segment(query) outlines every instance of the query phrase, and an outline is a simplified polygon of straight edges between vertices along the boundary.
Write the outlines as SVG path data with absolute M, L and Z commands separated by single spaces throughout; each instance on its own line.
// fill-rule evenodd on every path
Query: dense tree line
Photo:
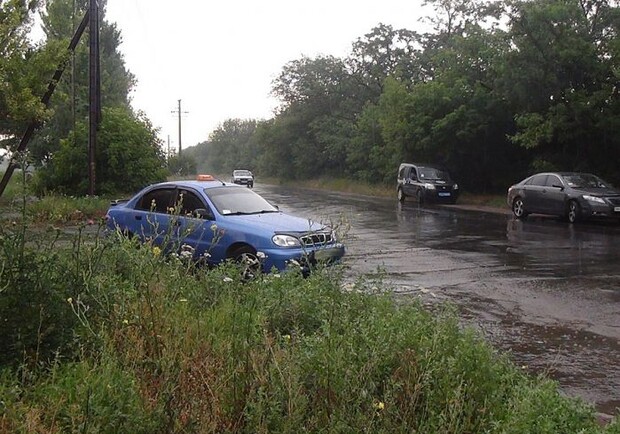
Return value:
M 592 171 L 615 183 L 620 183 L 617 167 L 620 160 L 620 43 L 618 37 L 620 10 L 617 0 L 426 0 L 436 11 L 428 20 L 434 30 L 422 34 L 381 24 L 353 43 L 349 56 L 342 59 L 329 56 L 305 57 L 287 63 L 273 84 L 273 93 L 282 101 L 275 116 L 268 121 L 232 120 L 223 123 L 207 141 L 190 150 L 202 169 L 227 172 L 237 167 L 249 168 L 265 175 L 293 179 L 314 178 L 318 176 L 344 176 L 365 181 L 392 183 L 400 161 L 434 162 L 448 167 L 465 188 L 476 191 L 500 191 L 529 173 L 545 169 Z

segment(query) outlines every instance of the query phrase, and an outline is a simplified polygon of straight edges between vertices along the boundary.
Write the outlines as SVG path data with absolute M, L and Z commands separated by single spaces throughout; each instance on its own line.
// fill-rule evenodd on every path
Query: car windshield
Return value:
M 262 197 L 251 190 L 242 187 L 224 186 L 205 189 L 204 192 L 210 199 L 220 214 L 226 215 L 257 214 L 261 213 L 278 212 L 278 209 L 273 206 Z
M 449 176 L 447 172 L 439 169 L 426 167 L 421 167 L 419 170 L 419 175 L 420 179 L 431 180 L 448 180 Z
M 251 172 L 247 170 L 235 170 L 233 173 L 234 176 L 250 176 L 251 174 Z
M 608 184 L 604 181 L 596 176 L 591 174 L 572 174 L 563 176 L 564 180 L 566 181 L 567 185 L 573 188 L 608 188 Z

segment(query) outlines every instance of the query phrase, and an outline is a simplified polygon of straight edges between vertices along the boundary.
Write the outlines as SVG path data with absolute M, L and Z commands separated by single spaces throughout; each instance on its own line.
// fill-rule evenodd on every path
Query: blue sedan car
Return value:
M 159 183 L 146 187 L 128 201 L 113 201 L 106 215 L 107 229 L 120 231 L 129 236 L 136 236 L 143 241 L 149 241 L 169 252 L 193 256 L 197 260 L 203 259 L 214 265 L 229 259 L 242 264 L 246 277 L 261 271 L 268 272 L 274 269 L 283 271 L 290 267 L 299 267 L 305 275 L 319 262 L 331 263 L 339 260 L 345 254 L 344 246 L 338 242 L 332 229 L 317 222 L 283 213 L 254 191 L 235 184 L 223 182 L 208 175 L 200 175 L 196 181 L 179 181 Z

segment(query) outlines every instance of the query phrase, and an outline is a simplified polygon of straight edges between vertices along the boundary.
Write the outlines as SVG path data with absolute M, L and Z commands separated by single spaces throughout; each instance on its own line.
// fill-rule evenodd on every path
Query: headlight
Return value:
M 598 203 L 605 204 L 605 202 L 602 198 L 589 195 L 585 195 L 581 196 L 587 201 L 594 202 Z
M 435 189 L 435 185 L 430 183 L 426 183 L 425 182 L 424 187 L 429 190 L 433 190 Z
M 289 235 L 285 235 L 277 234 L 272 237 L 272 239 L 273 243 L 280 247 L 296 247 L 301 246 L 301 244 L 298 238 Z

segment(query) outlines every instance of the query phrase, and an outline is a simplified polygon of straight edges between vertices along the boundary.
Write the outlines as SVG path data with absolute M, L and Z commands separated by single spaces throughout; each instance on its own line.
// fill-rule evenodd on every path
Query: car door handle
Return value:
M 135 215 L 134 218 L 136 220 L 142 220 L 142 216 L 138 215 Z

